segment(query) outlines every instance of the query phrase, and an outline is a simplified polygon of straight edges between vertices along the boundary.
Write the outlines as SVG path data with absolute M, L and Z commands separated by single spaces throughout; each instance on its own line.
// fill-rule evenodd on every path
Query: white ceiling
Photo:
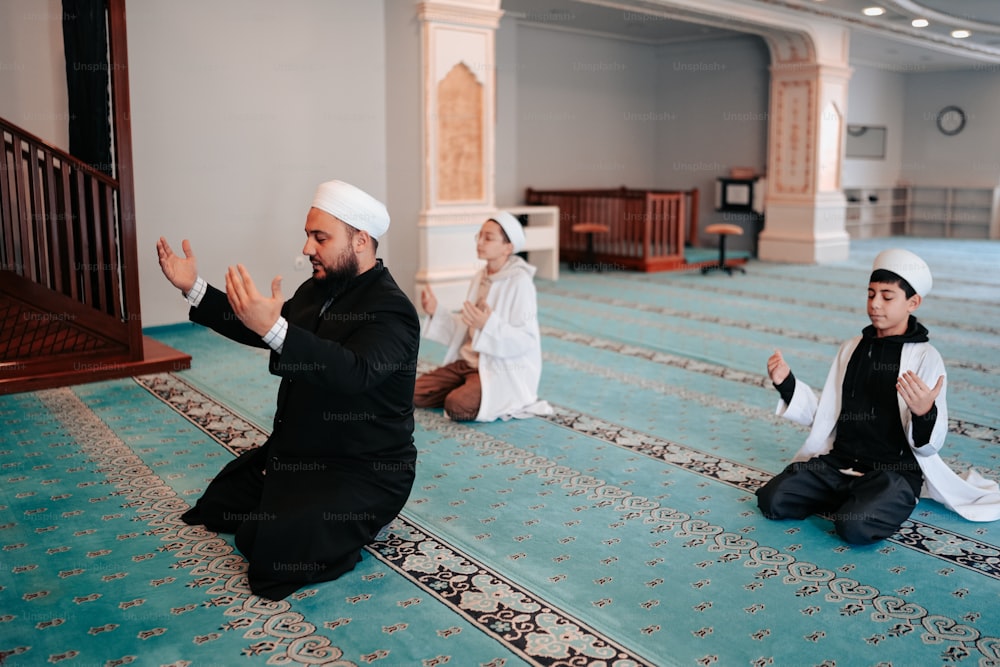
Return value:
M 782 12 L 845 25 L 851 29 L 851 63 L 907 72 L 935 71 L 989 67 L 991 71 L 1000 71 L 1000 0 L 741 0 L 744 6 L 758 5 Z M 607 36 L 655 44 L 725 37 L 743 32 L 735 21 L 689 11 L 676 11 L 661 0 L 502 0 L 501 8 L 511 17 L 523 23 L 552 29 Z M 886 13 L 878 17 L 867 17 L 860 10 L 871 6 L 881 6 Z M 950 31 L 957 28 L 966 28 L 973 34 L 964 40 L 951 37 Z M 910 23 L 913 18 L 927 18 L 931 24 L 925 28 L 913 28 Z M 703 0 L 701 6 L 710 11 L 713 0 Z

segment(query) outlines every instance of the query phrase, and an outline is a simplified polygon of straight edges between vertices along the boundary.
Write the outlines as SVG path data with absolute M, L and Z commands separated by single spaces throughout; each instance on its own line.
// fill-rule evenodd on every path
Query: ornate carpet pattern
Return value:
M 645 663 L 576 620 L 548 607 L 529 591 L 516 587 L 441 541 L 441 539 L 401 517 L 386 529 L 381 539 L 368 548 L 369 552 L 415 582 L 428 593 L 454 608 L 455 612 L 476 623 L 481 629 L 504 643 L 514 652 L 537 664 L 578 664 L 581 658 L 599 658 L 616 667 L 629 667 Z M 224 407 L 172 375 L 138 377 L 136 381 L 207 432 L 225 448 L 237 455 L 247 447 L 262 443 L 267 434 L 227 411 Z M 448 424 L 439 416 L 435 420 L 440 424 Z
M 867 548 L 841 543 L 825 517 L 776 523 L 761 518 L 752 492 L 781 468 L 805 437 L 804 429 L 773 416 L 777 396 L 761 372 L 765 358 L 779 346 L 799 376 L 819 385 L 838 343 L 863 325 L 863 289 L 871 259 L 887 241 L 854 243 L 850 261 L 823 268 L 749 264 L 747 276 L 568 272 L 558 283 L 539 282 L 545 368 L 541 393 L 556 409 L 549 419 L 456 425 L 434 410 L 417 411 L 418 478 L 404 512 L 378 536 L 354 571 L 279 602 L 261 601 L 246 588 L 245 563 L 229 536 L 187 526 L 178 519 L 227 459 L 266 438 L 277 380 L 267 374 L 265 357 L 189 324 L 153 331 L 158 339 L 194 355 L 192 370 L 0 398 L 0 665 L 491 665 L 697 666 L 839 665 L 1000 665 L 1000 524 L 966 522 L 933 501 L 922 501 L 895 537 Z M 1000 261 L 997 243 L 912 241 L 935 269 L 935 293 L 918 311 L 949 368 L 950 435 L 941 455 L 957 470 L 973 467 L 1000 479 L 1000 362 L 1000 280 L 988 269 Z M 421 348 L 421 371 L 438 364 L 444 349 L 429 343 Z
M 190 506 L 69 389 L 38 392 L 38 398 L 58 419 L 74 441 L 82 443 L 82 454 L 106 479 L 83 484 L 89 487 L 111 486 L 88 499 L 90 503 L 114 501 L 145 529 L 113 537 L 117 542 L 146 536 L 158 542 L 150 552 L 131 556 L 132 563 L 142 563 L 165 553 L 177 560 L 168 566 L 175 573 L 149 582 L 152 591 L 178 583 L 177 571 L 184 573 L 185 587 L 200 593 L 192 603 L 145 614 L 129 611 L 154 602 L 150 596 L 116 601 L 124 621 L 149 625 L 134 636 L 141 642 L 179 632 L 172 617 L 209 608 L 220 610 L 222 625 L 190 638 L 193 645 L 183 659 L 148 664 L 198 664 L 194 657 L 215 655 L 211 645 L 231 632 L 245 643 L 229 656 L 266 656 L 268 664 L 354 664 L 333 641 L 329 631 L 352 623 L 353 617 L 330 618 L 320 626 L 309 622 L 294 602 L 317 595 L 317 589 L 302 590 L 289 601 L 271 602 L 253 596 L 246 584 L 245 562 L 229 541 L 201 527 L 189 527 L 178 518 Z M 520 656 L 526 664 L 553 665 L 593 664 L 594 659 L 613 667 L 632 667 L 651 664 L 579 621 L 548 605 L 536 595 L 508 581 L 400 516 L 367 551 L 450 609 L 448 625 L 435 633 L 442 638 L 474 631 L 470 624 L 503 645 L 494 664 L 509 664 L 512 656 Z M 137 382 L 234 454 L 267 438 L 264 432 L 170 374 L 136 378 Z M 0 622 L 36 621 L 34 628 L 53 634 L 79 620 L 73 606 L 96 602 L 109 595 L 99 586 L 94 592 L 54 601 L 61 609 L 48 618 L 43 614 L 3 615 Z M 36 647 L 28 644 L 5 648 L 0 658 L 6 664 L 67 663 L 96 650 L 79 647 L 47 655 L 30 655 Z M 444 664 L 455 659 L 449 652 L 412 662 L 390 658 L 411 653 L 386 641 L 356 659 L 359 663 L 402 664 Z M 128 577 L 131 566 L 126 562 L 114 567 L 88 566 L 59 571 L 59 580 L 104 570 L 103 585 Z M 101 643 L 124 624 L 112 621 L 87 628 L 86 634 Z M 21 598 L 28 603 L 59 596 L 62 591 L 47 587 L 25 592 Z M 384 634 L 398 633 L 404 649 L 415 640 L 401 637 L 412 623 L 400 622 L 383 627 Z M 146 658 L 146 650 L 109 659 L 104 664 L 134 664 Z M 372 592 L 360 592 L 345 599 L 352 605 L 370 604 Z M 30 563 L 11 569 L 16 576 L 42 569 L 45 563 Z M 86 559 L 98 559 L 116 554 L 117 548 L 87 551 Z M 397 604 L 403 608 L 422 604 L 420 597 L 413 595 Z M 26 542 L 5 545 L 4 551 L 16 551 L 33 545 Z M 47 506 L 22 511 L 28 517 L 48 512 Z M 101 516 L 102 521 L 122 519 L 124 512 Z M 384 571 L 366 576 L 374 582 L 387 576 Z M 30 481 L 27 475 L 7 479 L 14 483 Z M 76 548 L 65 544 L 54 552 L 68 552 Z M 17 493 L 18 499 L 33 498 L 36 493 Z M 71 494 L 50 497 L 50 501 L 66 500 Z M 62 518 L 71 519 L 75 512 L 62 512 Z M 102 610 L 111 620 L 119 615 Z M 40 532 L 59 530 L 56 524 Z M 87 529 L 86 537 L 100 532 Z M 230 664 L 222 655 L 219 664 Z

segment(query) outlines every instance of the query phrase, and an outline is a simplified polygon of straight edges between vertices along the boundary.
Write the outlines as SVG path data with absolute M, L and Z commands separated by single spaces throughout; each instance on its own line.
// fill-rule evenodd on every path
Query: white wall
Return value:
M 385 4 L 386 93 L 387 195 L 386 204 L 390 212 L 392 232 L 387 236 L 389 247 L 381 253 L 397 283 L 415 303 L 419 303 L 415 289 L 415 277 L 419 268 L 419 216 L 423 206 L 421 105 L 423 100 L 420 53 L 422 49 L 420 26 L 412 0 L 390 0 Z
M 134 163 L 143 324 L 149 326 L 187 320 L 187 305 L 161 275 L 153 251 L 157 237 L 166 236 L 178 253 L 183 237 L 191 240 L 204 278 L 220 286 L 228 264 L 243 263 L 266 294 L 274 275 L 283 275 L 283 293 L 289 297 L 309 273 L 294 266 L 304 242 L 303 224 L 317 184 L 335 178 L 350 182 L 386 201 L 386 58 L 383 2 L 340 0 L 233 0 L 152 2 L 131 0 L 127 4 Z M 390 231 L 383 248 L 392 244 Z
M 907 75 L 905 83 L 903 124 L 904 142 L 902 153 L 902 178 L 914 184 L 947 186 L 994 187 L 1000 184 L 1000 65 L 989 65 L 976 69 L 942 73 L 919 73 Z M 942 107 L 956 105 L 963 109 L 967 118 L 966 126 L 959 134 L 952 136 L 941 135 L 936 126 L 935 120 Z
M 747 214 L 716 212 L 714 208 L 715 185 L 717 177 L 728 177 L 731 167 L 752 167 L 759 174 L 766 172 L 770 75 L 770 55 L 764 42 L 756 37 L 748 35 L 724 40 L 661 46 L 658 55 L 659 64 L 657 84 L 659 117 L 655 121 L 658 162 L 656 176 L 657 187 L 675 189 L 698 188 L 700 197 L 699 228 L 718 222 L 732 222 L 744 226 L 747 234 L 727 240 L 727 248 L 749 250 L 753 247 L 753 226 Z M 717 237 L 699 234 L 699 245 L 709 247 L 717 245 Z
M 643 113 L 656 108 L 657 94 L 655 83 L 657 66 L 654 49 L 646 45 L 524 26 L 517 27 L 517 48 L 516 137 L 497 137 L 497 143 L 515 140 L 518 202 L 523 201 L 525 187 L 537 188 L 652 187 L 656 184 L 657 150 L 649 128 L 630 120 L 630 114 Z
M 997 84 L 1000 66 L 984 66 L 975 69 L 945 72 L 899 71 L 872 66 L 855 65 L 849 89 L 848 123 L 887 126 L 886 159 L 844 159 L 843 187 L 881 187 L 904 183 L 938 186 L 995 186 L 1000 184 L 1000 88 Z M 968 120 L 965 129 L 956 136 L 945 136 L 937 130 L 935 120 L 942 107 L 956 104 L 965 110 Z
M 909 75 L 889 69 L 855 64 L 849 85 L 846 123 L 886 127 L 886 151 L 884 159 L 845 158 L 842 167 L 842 184 L 843 188 L 860 187 L 887 187 L 896 185 L 900 178 L 905 130 L 903 121 L 906 80 Z
M 519 179 L 518 150 L 518 124 L 521 111 L 518 101 L 520 69 L 527 66 L 518 55 L 518 27 L 515 19 L 503 18 L 495 35 L 496 87 L 497 110 L 495 158 L 496 162 L 495 177 L 495 200 L 498 207 L 520 205 L 524 200 L 524 190 Z
M 68 105 L 62 26 L 63 11 L 61 0 L 1 0 L 0 5 L 0 116 L 64 151 L 69 150 Z
M 498 147 L 513 142 L 516 147 L 517 188 L 497 189 L 521 203 L 526 187 L 547 188 L 619 187 L 673 189 L 700 188 L 700 226 L 724 220 L 714 209 L 715 177 L 728 175 L 731 166 L 750 166 L 763 172 L 766 162 L 770 56 L 763 41 L 751 36 L 716 41 L 659 46 L 503 23 L 498 42 L 505 49 L 505 31 L 517 31 L 516 54 L 501 49 L 498 64 L 516 73 L 516 117 L 502 117 L 498 123 Z M 732 241 L 733 248 L 751 248 L 751 236 Z M 718 242 L 715 238 L 701 238 L 701 244 L 711 246 Z M 505 91 L 501 77 L 499 94 Z M 498 172 L 506 167 L 498 160 Z

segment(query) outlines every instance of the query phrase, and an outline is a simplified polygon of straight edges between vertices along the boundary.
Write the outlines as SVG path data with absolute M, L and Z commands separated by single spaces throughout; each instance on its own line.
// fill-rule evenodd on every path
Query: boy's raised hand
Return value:
M 421 300 L 421 304 L 425 312 L 432 316 L 434 315 L 437 307 L 437 299 L 429 285 L 425 285 L 420 294 Z
M 485 326 L 489 318 L 492 311 L 488 304 L 483 303 L 481 307 L 468 301 L 464 301 L 461 317 L 464 324 L 473 329 L 482 330 Z
M 934 388 L 929 388 L 919 376 L 911 370 L 907 370 L 899 378 L 896 385 L 897 391 L 903 398 L 913 415 L 921 417 L 930 411 L 943 387 L 944 381 L 944 375 L 939 376 Z
M 768 373 L 771 380 L 775 385 L 780 385 L 788 376 L 790 372 L 790 368 L 783 358 L 780 350 L 776 350 L 768 360 L 767 365 Z

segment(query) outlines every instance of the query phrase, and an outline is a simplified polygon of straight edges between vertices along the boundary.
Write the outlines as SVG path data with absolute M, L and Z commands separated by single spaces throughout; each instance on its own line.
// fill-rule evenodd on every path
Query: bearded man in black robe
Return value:
M 413 485 L 416 451 L 413 441 L 413 395 L 419 339 L 419 321 L 414 307 L 376 255 L 379 237 L 387 231 L 390 218 L 383 204 L 359 189 L 340 180 L 320 184 L 305 223 L 306 242 L 302 252 L 312 261 L 313 273 L 286 302 L 282 295 L 280 277 L 273 279 L 270 297 L 259 292 L 244 266 L 228 267 L 224 292 L 209 285 L 199 276 L 190 243 L 182 241 L 183 258 L 175 254 L 163 237 L 156 246 L 163 274 L 191 303 L 189 318 L 239 343 L 271 349 L 269 371 L 281 378 L 272 433 L 263 445 L 242 454 L 219 471 L 195 506 L 183 515 L 184 522 L 235 535 L 235 543 L 248 562 L 248 584 L 256 595 L 279 601 L 304 586 L 337 578 L 357 566 L 362 550 L 403 507 Z

